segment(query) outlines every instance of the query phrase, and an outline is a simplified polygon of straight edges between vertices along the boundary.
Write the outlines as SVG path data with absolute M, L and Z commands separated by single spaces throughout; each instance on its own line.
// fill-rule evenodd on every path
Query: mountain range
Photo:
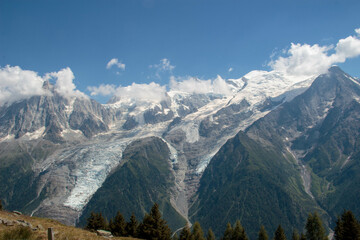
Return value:
M 225 84 L 228 91 L 198 92 L 168 91 L 165 98 L 148 100 L 123 98 L 115 95 L 107 104 L 100 104 L 84 95 L 65 97 L 57 93 L 51 83 L 45 82 L 43 86 L 45 94 L 0 106 L 0 194 L 4 207 L 11 210 L 20 210 L 31 215 L 55 218 L 67 224 L 83 225 L 91 211 L 103 212 L 108 218 L 112 218 L 118 210 L 128 219 L 133 212 L 140 220 L 156 201 L 172 230 L 180 229 L 187 222 L 199 221 L 205 229 L 211 227 L 217 236 L 221 235 L 227 222 L 234 222 L 238 218 L 253 239 L 262 224 L 272 233 L 280 223 L 289 235 L 293 228 L 302 230 L 309 212 L 318 211 L 329 229 L 333 226 L 336 217 L 345 208 L 350 209 L 359 217 L 360 177 L 360 81 L 335 66 L 322 75 L 302 78 L 287 75 L 279 72 L 253 71 L 238 79 L 223 79 L 219 77 L 215 80 Z

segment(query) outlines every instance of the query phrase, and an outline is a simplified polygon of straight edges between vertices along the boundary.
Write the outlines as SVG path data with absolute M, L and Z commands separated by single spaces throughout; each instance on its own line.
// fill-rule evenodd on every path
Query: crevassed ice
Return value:
M 76 179 L 75 185 L 66 201 L 65 200 L 64 205 L 76 210 L 81 211 L 88 202 L 91 197 L 101 186 L 112 169 L 117 166 L 121 159 L 123 151 L 127 145 L 127 142 L 115 142 L 111 143 L 97 144 L 81 151 L 75 156 L 76 160 L 75 162 L 79 165 L 77 169 L 73 174 Z

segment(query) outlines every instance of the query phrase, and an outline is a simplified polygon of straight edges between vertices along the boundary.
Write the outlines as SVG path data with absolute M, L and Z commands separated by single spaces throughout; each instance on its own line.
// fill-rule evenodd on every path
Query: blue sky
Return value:
M 360 28 L 360 0 L 354 0 L 184 0 L 45 0 L 0 0 L 0 67 L 15 66 L 34 71 L 41 75 L 69 67 L 75 76 L 74 83 L 79 90 L 89 94 L 87 87 L 108 84 L 126 86 L 132 83 L 149 83 L 153 81 L 162 85 L 168 84 L 170 76 L 192 76 L 204 79 L 216 78 L 218 74 L 225 78 L 238 78 L 252 70 L 272 70 L 268 65 L 272 55 L 278 56 L 283 49 L 289 49 L 292 43 L 326 46 L 336 45 L 339 40 L 356 34 L 354 30 Z M 348 58 L 345 63 L 338 64 L 345 71 L 360 78 L 360 57 Z M 112 65 L 106 66 L 111 59 L 119 59 Z M 103 97 L 94 96 L 96 100 L 105 101 Z

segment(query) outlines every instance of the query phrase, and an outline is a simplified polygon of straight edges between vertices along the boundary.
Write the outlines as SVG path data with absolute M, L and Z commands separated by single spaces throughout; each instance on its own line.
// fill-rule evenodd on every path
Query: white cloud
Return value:
M 344 62 L 347 58 L 351 58 L 356 57 L 360 55 L 360 39 L 356 37 L 350 36 L 349 37 L 339 40 L 338 44 L 337 44 L 335 49 L 336 53 L 335 57 L 338 62 Z
M 121 62 L 119 62 L 117 58 L 114 58 L 112 59 L 107 63 L 106 68 L 109 69 L 113 66 L 115 66 L 120 69 L 123 70 L 125 70 L 125 64 Z
M 45 93 L 43 88 L 42 88 L 44 81 L 36 72 L 27 70 L 23 70 L 18 66 L 12 67 L 8 65 L 3 68 L 0 68 L 0 106 L 6 104 L 10 104 L 17 101 L 28 98 L 32 96 L 41 95 Z
M 116 86 L 111 84 L 102 84 L 98 87 L 92 86 L 87 87 L 87 89 L 91 92 L 90 95 L 93 96 L 101 95 L 102 96 L 110 96 L 115 94 L 116 92 Z
M 231 90 L 229 86 L 224 79 L 223 79 L 219 76 L 217 76 L 217 78 L 213 80 L 201 80 L 197 78 L 190 77 L 186 78 L 177 78 L 173 76 L 170 79 L 170 90 L 191 93 L 205 94 L 210 93 L 222 94 L 226 95 L 231 94 Z
M 86 95 L 77 90 L 75 84 L 73 83 L 74 75 L 70 68 L 65 68 L 57 72 L 48 73 L 43 77 L 39 76 L 36 72 L 29 70 L 24 70 L 17 66 L 12 67 L 8 65 L 5 67 L 0 69 L 0 106 L 6 104 L 10 104 L 17 101 L 29 98 L 33 96 L 37 96 L 51 93 L 43 88 L 44 81 L 54 78 L 55 81 L 54 90 L 61 95 L 65 97 L 73 97 L 71 96 L 85 97 Z
M 55 91 L 61 95 L 65 97 L 81 96 L 85 96 L 84 94 L 77 90 L 76 91 L 76 86 L 73 82 L 73 81 L 75 77 L 72 71 L 69 67 L 68 67 L 56 72 L 49 73 L 45 75 L 45 79 L 50 80 L 48 79 L 55 78 L 56 80 L 54 87 Z
M 130 99 L 138 101 L 160 102 L 166 98 L 166 87 L 153 82 L 152 82 L 148 84 L 140 84 L 132 83 L 132 85 L 124 87 L 119 86 L 121 87 L 116 88 L 116 92 L 115 95 L 123 99 Z
M 176 67 L 172 65 L 171 65 L 170 61 L 166 58 L 162 59 L 161 59 L 159 64 L 149 65 L 149 68 L 152 68 L 156 70 L 155 76 L 158 78 L 160 78 L 160 73 L 164 72 L 168 72 L 172 73 L 172 70 Z
M 153 82 L 147 84 L 139 84 L 133 83 L 130 85 L 125 87 L 106 84 L 106 85 L 103 84 L 98 87 L 92 86 L 88 87 L 88 89 L 91 93 L 90 92 L 91 96 L 101 95 L 102 96 L 107 96 L 114 95 L 118 98 L 127 101 L 150 102 L 154 102 L 158 103 L 166 99 L 166 87 Z
M 283 57 L 281 56 L 276 59 L 271 61 L 269 65 L 273 70 L 286 73 L 286 74 L 294 76 L 310 76 L 325 73 L 330 66 L 336 63 L 341 63 L 346 61 L 346 59 L 356 57 L 360 55 L 360 41 L 359 36 L 351 36 L 339 40 L 335 47 L 331 45 L 329 46 L 320 46 L 317 44 L 312 45 L 304 44 L 296 44 L 292 43 L 290 49 L 284 52 L 287 56 Z M 355 32 L 359 34 L 360 29 L 356 29 Z
M 169 60 L 165 58 L 160 60 L 160 64 L 158 64 L 150 65 L 150 68 L 155 68 L 162 71 L 172 71 L 175 67 L 176 66 L 171 65 Z
M 360 28 L 356 29 L 355 28 L 355 32 L 359 35 L 360 35 Z
M 233 68 L 231 66 L 228 70 L 228 72 L 232 72 L 233 70 Z

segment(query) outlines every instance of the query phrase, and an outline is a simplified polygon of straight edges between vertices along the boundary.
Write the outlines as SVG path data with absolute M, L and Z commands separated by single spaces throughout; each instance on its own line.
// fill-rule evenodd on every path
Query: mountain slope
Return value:
M 184 219 L 170 203 L 169 191 L 173 188 L 174 182 L 174 178 L 169 160 L 169 156 L 170 152 L 165 142 L 158 138 L 150 137 L 135 141 L 128 145 L 123 154 L 123 161 L 122 165 L 115 169 L 94 195 L 90 201 L 86 206 L 80 218 L 80 225 L 84 225 L 91 212 L 101 212 L 109 219 L 114 217 L 117 211 L 120 211 L 128 220 L 133 212 L 139 220 L 150 210 L 154 203 L 158 203 L 165 219 L 168 219 L 168 225 L 174 229 L 181 227 L 186 223 Z
M 251 238 L 255 238 L 260 225 L 264 225 L 269 232 L 274 232 L 279 223 L 290 232 L 293 226 L 302 226 L 310 210 L 316 209 L 311 198 L 303 188 L 297 164 L 290 154 L 286 155 L 275 147 L 265 147 L 241 132 L 227 142 L 213 158 L 202 176 L 196 200 L 190 211 L 192 221 L 199 221 L 205 229 L 211 227 L 219 237 L 228 221 L 232 223 L 239 219 Z
M 215 90 L 208 92 L 198 89 L 187 92 L 180 89 L 168 91 L 163 97 L 133 99 L 118 95 L 107 104 L 101 105 L 81 94 L 67 98 L 57 94 L 50 84 L 44 86 L 48 94 L 37 96 L 0 108 L 0 158 L 1 162 L 0 171 L 4 174 L 1 195 L 5 206 L 39 216 L 50 216 L 68 224 L 75 224 L 80 215 L 82 220 L 90 210 L 107 212 L 110 217 L 112 211 L 122 210 L 126 216 L 134 212 L 140 217 L 155 201 L 160 203 L 166 219 L 174 229 L 185 223 L 183 219 L 200 220 L 206 224 L 215 219 L 228 221 L 223 212 L 216 217 L 203 206 L 237 206 L 241 211 L 230 211 L 231 219 L 239 216 L 250 217 L 250 213 L 240 206 L 243 201 L 258 212 L 260 200 L 271 195 L 278 196 L 268 201 L 266 209 L 272 207 L 267 216 L 258 214 L 257 220 L 248 218 L 255 228 L 260 219 L 269 219 L 281 213 L 286 215 L 284 221 L 287 226 L 300 225 L 304 218 L 304 213 L 315 208 L 322 212 L 328 211 L 331 218 L 341 206 L 341 202 L 356 199 L 358 192 L 354 190 L 352 198 L 341 195 L 351 187 L 356 188 L 348 179 L 357 177 L 358 142 L 357 127 L 358 81 L 345 74 L 336 67 L 318 78 L 300 79 L 277 72 L 253 71 L 241 78 L 224 80 L 219 77 L 215 81 L 220 82 L 226 91 Z M 219 188 L 219 181 L 224 189 L 221 193 L 231 194 L 229 199 L 220 195 L 214 200 L 211 188 Z M 235 135 L 237 139 L 226 151 L 221 148 Z M 158 188 L 151 185 L 153 176 L 160 176 Z M 261 189 L 269 188 L 271 194 L 263 196 L 267 191 L 252 189 L 253 182 Z M 247 185 L 243 195 L 233 194 Z M 241 161 L 229 156 L 235 153 Z M 165 169 L 158 161 L 168 165 Z M 299 213 L 293 210 L 302 207 Z M 121 204 L 127 202 L 128 208 Z
M 360 83 L 343 72 L 338 67 L 332 67 L 328 73 L 320 76 L 314 81 L 310 88 L 290 101 L 281 105 L 246 129 L 245 133 L 240 133 L 224 145 L 211 161 L 200 181 L 200 186 L 195 199 L 195 203 L 190 210 L 192 214 L 191 219 L 207 226 L 211 226 L 217 219 L 224 225 L 226 221 L 234 221 L 240 219 L 253 238 L 258 230 L 257 227 L 263 224 L 270 230 L 274 230 L 280 222 L 289 234 L 294 226 L 303 228 L 306 214 L 315 209 L 323 215 L 325 221 L 331 225 L 331 220 L 345 208 L 352 207 L 359 214 L 357 200 L 360 196 L 358 189 L 359 163 L 359 109 Z

